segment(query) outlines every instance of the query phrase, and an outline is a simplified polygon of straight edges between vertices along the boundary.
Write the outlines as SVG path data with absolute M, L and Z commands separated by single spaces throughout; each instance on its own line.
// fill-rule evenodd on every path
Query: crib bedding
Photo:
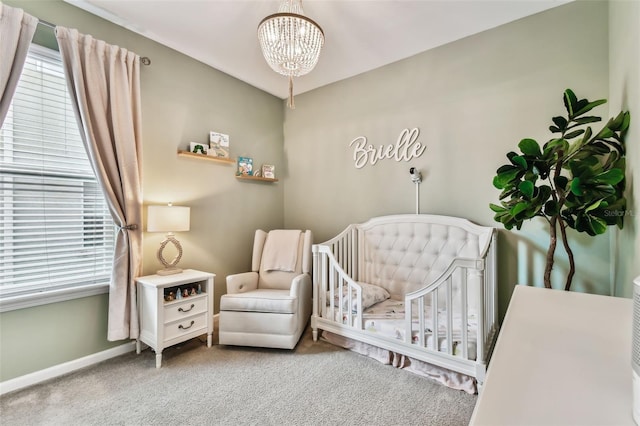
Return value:
M 477 382 L 473 377 L 406 356 L 401 354 L 336 334 L 327 331 L 323 331 L 321 338 L 330 343 L 358 353 L 374 359 L 384 364 L 405 370 L 431 379 L 453 389 L 461 390 L 469 394 L 473 394 L 477 393 Z
M 369 332 L 404 341 L 406 333 L 405 320 L 405 311 L 404 301 L 392 299 L 387 299 L 370 307 L 363 311 L 364 329 Z M 476 346 L 477 314 L 470 312 L 467 318 L 468 348 L 469 359 L 475 360 Z M 462 319 L 460 314 L 454 314 L 452 334 L 453 356 L 462 356 L 462 334 L 461 327 Z M 438 347 L 440 351 L 446 352 L 448 345 L 446 334 L 446 311 L 438 310 Z M 425 306 L 424 323 L 425 327 L 424 332 L 427 347 L 433 347 L 433 332 L 431 306 Z M 412 312 L 412 343 L 417 343 L 419 338 L 419 323 L 418 314 L 414 308 Z M 334 321 L 348 324 L 348 313 L 343 310 L 340 318 L 340 309 L 334 307 L 333 312 L 328 307 L 328 316 L 333 317 Z M 355 326 L 356 317 L 353 313 L 352 318 L 353 326 Z

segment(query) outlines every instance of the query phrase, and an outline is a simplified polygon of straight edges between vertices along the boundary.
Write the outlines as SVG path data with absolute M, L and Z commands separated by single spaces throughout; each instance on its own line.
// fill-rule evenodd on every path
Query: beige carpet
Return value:
M 0 400 L 0 422 L 4 425 L 248 425 L 468 425 L 477 396 L 447 388 L 430 380 L 331 345 L 325 341 L 313 342 L 308 329 L 295 351 L 217 346 L 207 349 L 204 337 L 164 350 L 162 369 L 155 369 L 155 354 L 147 348 L 141 355 L 127 354 L 49 382 L 3 396 Z

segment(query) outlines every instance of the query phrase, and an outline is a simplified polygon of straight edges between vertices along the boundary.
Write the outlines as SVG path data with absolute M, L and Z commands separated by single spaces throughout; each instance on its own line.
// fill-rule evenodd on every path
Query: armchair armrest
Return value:
M 300 274 L 293 279 L 290 289 L 290 296 L 296 297 L 304 294 L 303 292 L 311 290 L 311 278 L 309 274 Z
M 226 276 L 227 292 L 228 294 L 241 293 L 257 289 L 258 285 L 258 272 L 247 272 Z

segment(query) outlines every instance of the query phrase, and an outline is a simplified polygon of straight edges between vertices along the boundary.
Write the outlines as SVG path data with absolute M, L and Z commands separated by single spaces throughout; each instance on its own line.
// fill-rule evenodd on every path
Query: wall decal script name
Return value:
M 376 148 L 371 144 L 367 144 L 367 140 L 365 136 L 360 136 L 352 140 L 349 146 L 354 146 L 354 151 L 353 156 L 355 167 L 359 169 L 363 167 L 368 163 L 374 166 L 379 160 L 386 159 L 394 159 L 397 161 L 409 161 L 420 156 L 424 153 L 426 146 L 417 141 L 419 134 L 419 128 L 413 128 L 412 130 L 406 129 L 402 130 L 395 144 L 390 144 L 386 146 L 382 145 Z

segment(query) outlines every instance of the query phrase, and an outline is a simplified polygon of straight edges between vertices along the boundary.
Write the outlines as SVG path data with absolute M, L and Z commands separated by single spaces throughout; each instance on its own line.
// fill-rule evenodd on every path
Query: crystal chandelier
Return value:
M 305 16 L 302 7 L 301 0 L 283 0 L 277 13 L 268 16 L 262 20 L 258 26 L 258 37 L 264 57 L 272 69 L 278 73 L 289 77 L 289 97 L 288 104 L 289 108 L 294 108 L 293 95 L 293 78 L 307 74 L 314 68 L 318 61 L 321 49 L 324 43 L 324 34 L 319 25 L 309 18 Z

